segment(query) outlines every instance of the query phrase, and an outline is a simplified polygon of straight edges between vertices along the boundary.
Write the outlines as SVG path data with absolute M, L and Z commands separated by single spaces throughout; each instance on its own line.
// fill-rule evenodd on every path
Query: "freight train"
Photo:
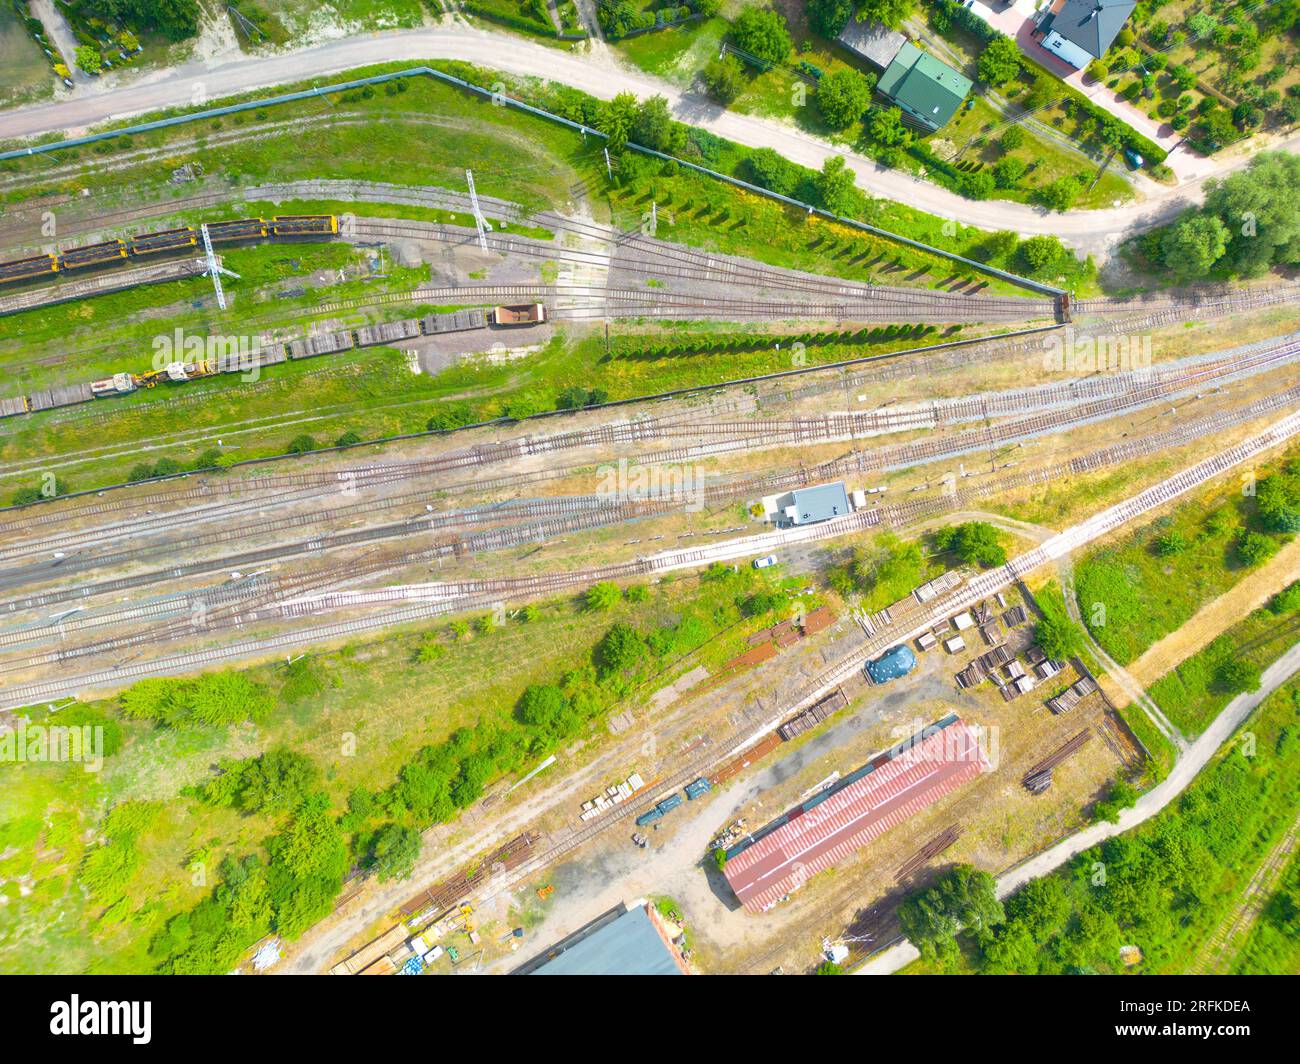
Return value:
M 255 349 L 219 351 L 209 357 L 173 362 L 141 374 L 121 373 L 93 382 L 41 390 L 30 395 L 0 399 L 0 418 L 120 396 L 162 384 L 178 384 L 226 373 L 246 373 L 271 365 L 339 353 L 350 349 L 388 345 L 417 337 L 481 329 L 500 323 L 522 324 L 522 316 L 537 324 L 546 320 L 546 308 L 542 303 L 520 306 L 462 310 L 298 338 L 292 341 L 263 343 Z
M 200 228 L 184 226 L 177 228 L 142 234 L 123 240 L 116 239 L 50 254 L 44 254 L 0 263 L 0 286 L 44 278 L 67 271 L 115 266 L 126 260 L 188 251 L 201 245 Z M 254 218 L 207 223 L 208 237 L 213 244 L 338 235 L 338 218 L 333 215 L 274 216 L 270 221 Z

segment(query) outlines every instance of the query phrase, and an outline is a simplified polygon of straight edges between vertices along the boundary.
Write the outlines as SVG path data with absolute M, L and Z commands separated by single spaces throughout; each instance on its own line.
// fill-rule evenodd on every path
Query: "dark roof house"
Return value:
M 904 122 L 927 132 L 935 132 L 950 120 L 972 88 L 972 82 L 954 69 L 909 43 L 905 43 L 878 82 L 877 90 L 900 109 Z
M 888 67 L 906 42 L 906 36 L 875 21 L 859 21 L 851 17 L 837 39 L 845 48 L 883 70 Z
M 1078 69 L 1083 69 L 1094 59 L 1099 59 L 1104 55 L 1135 9 L 1135 0 L 1059 0 L 1040 25 L 1043 36 L 1043 47 Z

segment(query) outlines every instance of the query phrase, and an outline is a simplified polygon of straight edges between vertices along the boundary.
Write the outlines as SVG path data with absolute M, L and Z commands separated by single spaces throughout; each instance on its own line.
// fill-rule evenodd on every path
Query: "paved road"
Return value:
M 1163 189 L 1142 203 L 1103 210 L 1053 214 L 1027 205 L 1003 201 L 974 202 L 900 172 L 880 168 L 873 162 L 776 120 L 729 112 L 694 94 L 627 67 L 606 50 L 581 53 L 544 46 L 489 31 L 454 25 L 434 30 L 395 31 L 336 41 L 281 55 L 187 64 L 155 73 L 128 87 L 0 113 L 0 140 L 65 130 L 76 134 L 99 122 L 136 115 L 199 99 L 214 100 L 224 96 L 297 81 L 324 80 L 343 71 L 370 64 L 440 58 L 464 60 L 513 74 L 536 76 L 562 82 L 604 99 L 628 90 L 642 97 L 662 93 L 679 119 L 751 147 L 769 147 L 800 164 L 818 169 L 830 155 L 843 154 L 862 188 L 872 194 L 980 228 L 1056 235 L 1082 250 L 1102 254 L 1125 236 L 1165 221 L 1200 198 L 1203 177 L 1172 190 Z M 1245 153 L 1216 160 L 1216 174 L 1245 165 Z M 1277 146 L 1300 149 L 1300 133 Z
M 1121 812 L 1118 823 L 1105 822 L 1092 825 L 1049 849 L 1033 857 L 998 879 L 998 896 L 1006 897 L 1032 879 L 1039 878 L 1060 867 L 1080 853 L 1106 840 L 1129 830 L 1148 820 L 1181 794 L 1219 749 L 1264 700 L 1300 670 L 1300 643 L 1297 643 L 1264 672 L 1260 690 L 1234 698 L 1199 738 L 1180 756 L 1166 779 L 1139 798 L 1135 806 Z M 880 953 L 857 970 L 854 974 L 893 974 L 920 955 L 911 942 L 904 942 Z

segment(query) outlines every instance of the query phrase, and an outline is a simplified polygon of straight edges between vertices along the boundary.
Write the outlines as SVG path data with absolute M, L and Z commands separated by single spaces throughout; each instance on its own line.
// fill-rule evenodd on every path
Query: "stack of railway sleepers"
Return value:
M 1048 709 L 1055 715 L 1060 715 L 1073 709 L 1079 703 L 1079 697 L 1071 687 L 1060 695 L 1047 700 Z
M 825 696 L 811 707 L 789 720 L 778 729 L 778 733 L 783 740 L 789 741 L 812 728 L 847 705 L 847 699 L 838 687 L 836 690 Z
M 421 324 L 419 319 L 406 319 L 400 321 L 362 327 L 356 331 L 357 346 L 365 346 L 386 344 L 421 336 Z
M 28 410 L 27 401 L 26 397 L 15 397 L 0 399 L 0 417 L 7 417 L 23 413 Z
M 959 686 L 964 689 L 976 686 L 986 678 L 986 672 L 976 660 L 969 664 L 955 675 L 955 679 Z
M 1039 646 L 1032 646 L 1025 651 L 1026 659 L 1030 665 L 1036 665 L 1046 661 L 1046 654 Z
M 977 660 L 984 672 L 991 672 L 999 667 L 1007 664 L 1013 660 L 1014 656 L 1005 644 L 999 644 L 980 656 Z
M 1098 690 L 1098 686 L 1094 680 L 1088 676 L 1084 676 L 1075 683 L 1072 689 L 1081 698 Z
M 284 363 L 288 357 L 285 343 L 272 342 L 260 346 L 256 352 L 259 365 L 272 365 Z
M 443 314 L 430 314 L 419 320 L 424 333 L 430 335 L 487 328 L 486 313 L 480 309 L 472 309 Z
M 78 384 L 34 391 L 29 398 L 30 410 L 37 411 L 89 402 L 93 399 L 92 385 L 88 382 Z
M 996 645 L 1001 637 L 1001 630 L 996 621 L 990 624 L 983 625 L 979 628 L 982 637 L 987 645 L 992 646 Z
M 352 333 L 344 331 L 329 333 L 297 339 L 288 344 L 288 356 L 292 359 L 303 359 L 332 354 L 352 348 L 354 344 Z
M 1024 606 L 1019 604 L 1014 606 L 1002 614 L 1001 620 L 1008 628 L 1013 628 L 1026 622 L 1027 618 L 1027 612 Z

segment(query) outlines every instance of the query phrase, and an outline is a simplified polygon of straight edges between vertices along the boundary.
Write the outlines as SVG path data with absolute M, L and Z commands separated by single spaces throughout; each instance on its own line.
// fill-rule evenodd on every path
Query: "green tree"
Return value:
M 1162 235 L 1160 246 L 1160 261 L 1182 280 L 1192 280 L 1206 277 L 1226 251 L 1230 234 L 1220 219 L 1214 215 L 1192 212 L 1185 215 Z
M 915 5 L 914 0 L 861 0 L 857 9 L 856 18 L 860 21 L 877 21 L 891 29 L 898 29 L 906 19 L 912 15 Z
M 1271 537 L 1255 531 L 1244 531 L 1237 539 L 1234 546 L 1237 559 L 1245 566 L 1253 566 L 1261 563 L 1271 557 L 1278 550 L 1278 544 Z
M 301 434 L 291 440 L 288 445 L 286 453 L 291 454 L 300 454 L 309 452 L 318 449 L 317 441 L 310 434 Z
M 905 145 L 910 136 L 902 121 L 901 111 L 896 107 L 872 107 L 867 116 L 867 130 L 872 140 L 879 144 L 887 146 Z
M 874 80 L 854 70 L 845 69 L 833 71 L 823 76 L 818 84 L 816 95 L 817 104 L 827 124 L 836 129 L 845 129 L 857 122 L 869 106 L 874 88 Z
M 75 51 L 75 60 L 78 67 L 87 73 L 93 75 L 97 74 L 101 71 L 103 64 L 103 59 L 98 49 L 90 45 L 79 45 Z
M 180 40 L 194 35 L 198 28 L 200 11 L 198 0 L 86 0 L 82 10 L 109 20 L 126 23 L 137 28 L 146 28 L 156 31 L 173 40 Z
M 596 125 L 597 129 L 607 137 L 607 147 L 611 153 L 617 154 L 623 152 L 639 113 L 639 107 L 637 99 L 634 94 L 626 92 L 618 94 L 601 107 Z
M 1022 126 L 1014 125 L 1009 128 L 1001 135 L 1000 140 L 1002 148 L 1006 151 L 1013 151 L 1020 147 L 1025 143 L 1027 136 Z
M 1029 272 L 1039 274 L 1048 274 L 1056 272 L 1064 261 L 1067 253 L 1058 238 L 1051 236 L 1034 236 L 1023 242 L 1018 249 L 1017 256 Z
M 1255 156 L 1244 170 L 1224 178 L 1207 181 L 1204 212 L 1217 218 L 1228 232 L 1229 240 L 1224 259 L 1234 273 L 1248 277 L 1259 276 L 1275 266 L 1293 266 L 1300 263 L 1300 214 L 1296 202 L 1296 190 L 1300 188 L 1300 156 L 1276 150 Z
M 830 156 L 824 162 L 822 168 L 815 180 L 815 186 L 818 197 L 827 211 L 838 215 L 847 215 L 853 207 L 855 186 L 853 173 L 848 169 L 843 156 Z
M 1021 57 L 1017 43 L 1008 37 L 1000 35 L 989 42 L 980 55 L 977 66 L 978 78 L 991 86 L 1001 86 L 1015 79 L 1021 71 Z
M 1003 189 L 1010 189 L 1015 187 L 1027 171 L 1027 163 L 1017 157 L 1004 157 L 994 165 L 993 174 L 997 187 Z
M 603 676 L 620 674 L 637 666 L 645 657 L 648 651 L 644 637 L 632 626 L 620 623 L 613 626 L 597 644 L 594 655 L 596 663 Z
M 1213 689 L 1221 694 L 1233 696 L 1258 690 L 1262 682 L 1262 671 L 1259 665 L 1243 659 L 1233 658 L 1220 663 L 1215 671 L 1212 684 Z
M 744 162 L 745 177 L 753 183 L 776 193 L 789 196 L 795 192 L 800 179 L 797 168 L 772 148 L 759 148 L 751 153 Z
M 410 877 L 420 850 L 420 834 L 412 827 L 390 823 L 379 829 L 374 838 L 372 853 L 373 868 L 379 881 L 402 880 Z
M 605 581 L 591 586 L 586 592 L 584 601 L 587 608 L 594 611 L 606 611 L 612 608 L 622 600 L 622 590 L 616 583 Z
M 854 13 L 854 0 L 809 0 L 807 7 L 807 15 L 810 24 L 815 31 L 825 37 L 832 40 L 838 36 Z
M 815 972 L 816 975 L 845 975 L 843 967 L 831 961 L 823 961 L 818 967 Z
M 280 812 L 294 807 L 318 787 L 319 774 L 314 762 L 307 757 L 284 747 L 268 751 L 250 762 L 242 774 L 237 804 L 246 812 Z
M 685 141 L 685 128 L 672 119 L 666 97 L 656 94 L 642 103 L 631 128 L 631 138 L 639 144 L 670 155 L 680 150 Z
M 716 101 L 724 105 L 732 103 L 740 94 L 744 86 L 744 74 L 742 64 L 735 56 L 728 54 L 723 56 L 713 58 L 704 68 L 701 75 L 707 94 Z
M 543 731 L 551 730 L 568 708 L 568 703 L 561 689 L 551 684 L 540 684 L 527 687 L 520 698 L 517 709 L 520 720 L 525 724 Z
M 1003 907 L 996 894 L 996 883 L 992 876 L 969 865 L 957 865 L 926 890 L 909 894 L 898 907 L 898 920 L 904 933 L 923 955 L 931 957 L 949 955 L 955 948 L 955 938 L 963 928 L 980 938 L 1006 918 Z
M 731 36 L 738 47 L 765 61 L 775 64 L 783 63 L 791 53 L 792 43 L 784 17 L 777 11 L 749 7 L 744 9 L 732 25 Z
M 957 526 L 940 529 L 935 536 L 935 540 L 940 549 L 952 551 L 963 562 L 988 568 L 1006 564 L 1006 552 L 999 542 L 997 530 L 987 522 L 968 522 Z
M 1082 192 L 1082 184 L 1077 176 L 1063 176 L 1055 180 L 1041 189 L 1039 193 L 1039 199 L 1042 204 L 1052 210 L 1063 212 L 1071 208 Z

